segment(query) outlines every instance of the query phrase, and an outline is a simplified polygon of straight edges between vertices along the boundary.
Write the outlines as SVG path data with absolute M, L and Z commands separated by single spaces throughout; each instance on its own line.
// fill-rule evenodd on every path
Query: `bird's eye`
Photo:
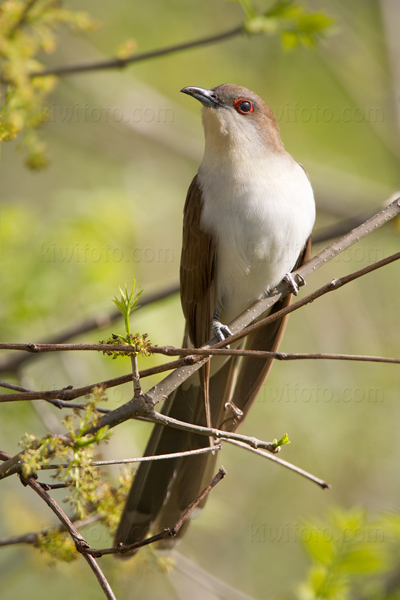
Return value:
M 242 114 L 247 114 L 253 112 L 254 110 L 252 103 L 248 100 L 243 98 L 239 98 L 234 101 L 234 106 L 237 111 Z

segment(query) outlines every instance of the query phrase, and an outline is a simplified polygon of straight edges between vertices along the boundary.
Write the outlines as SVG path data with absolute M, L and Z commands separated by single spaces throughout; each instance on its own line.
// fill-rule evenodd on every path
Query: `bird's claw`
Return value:
M 298 285 L 291 274 L 292 273 L 287 273 L 284 277 L 283 279 L 288 285 L 290 292 L 297 296 L 299 291 L 299 287 Z
M 232 335 L 233 335 L 228 326 L 222 324 L 219 320 L 213 318 L 212 323 L 212 333 L 220 342 L 225 341 L 225 339 Z M 229 348 L 229 345 L 226 347 Z

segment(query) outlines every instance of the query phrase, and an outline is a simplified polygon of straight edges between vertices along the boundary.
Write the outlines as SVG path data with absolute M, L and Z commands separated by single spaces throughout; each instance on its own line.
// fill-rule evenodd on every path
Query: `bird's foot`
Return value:
M 228 326 L 222 324 L 218 319 L 214 317 L 212 321 L 212 326 L 211 328 L 213 336 L 215 336 L 220 342 L 225 341 L 225 339 L 232 335 L 233 335 Z M 229 346 L 226 347 L 229 348 Z
M 294 279 L 291 273 L 287 273 L 283 278 L 283 282 L 284 280 L 288 285 L 290 292 L 297 296 L 299 291 L 299 286 Z M 305 281 L 303 279 L 302 285 L 305 285 Z

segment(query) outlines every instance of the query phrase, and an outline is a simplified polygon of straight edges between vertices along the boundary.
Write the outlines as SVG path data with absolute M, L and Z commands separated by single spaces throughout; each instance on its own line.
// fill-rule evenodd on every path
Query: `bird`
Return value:
M 315 219 L 315 202 L 312 187 L 305 169 L 285 150 L 273 111 L 257 94 L 247 88 L 231 84 L 222 84 L 213 88 L 185 87 L 180 91 L 201 102 L 205 144 L 203 159 L 187 193 L 184 209 L 180 280 L 181 303 L 185 320 L 184 347 L 200 347 L 213 337 L 225 341 L 230 335 L 229 323 L 249 307 L 270 292 L 285 278 L 292 292 L 269 309 L 274 312 L 288 305 L 297 287 L 290 273 L 309 259 L 311 251 L 311 234 Z M 218 452 L 141 463 L 135 475 L 116 533 L 115 544 L 128 545 L 145 539 L 149 534 L 172 528 L 213 477 Z M 165 401 L 162 412 L 178 420 L 234 432 L 243 421 L 264 383 L 272 364 L 272 359 L 248 357 L 215 357 L 187 380 Z M 154 425 L 144 456 L 174 453 L 208 446 L 213 443 L 208 437 L 170 427 Z M 277 351 L 287 321 L 284 316 L 248 335 L 245 344 L 245 349 Z M 179 530 L 178 535 L 158 542 L 158 549 L 168 550 L 182 537 L 189 524 L 189 518 Z M 195 512 L 206 504 L 204 499 Z

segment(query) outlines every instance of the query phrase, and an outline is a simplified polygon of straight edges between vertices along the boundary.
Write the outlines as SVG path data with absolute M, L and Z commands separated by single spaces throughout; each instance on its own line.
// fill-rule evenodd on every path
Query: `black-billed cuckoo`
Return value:
M 309 257 L 311 232 L 315 218 L 315 205 L 312 189 L 305 170 L 285 151 L 274 114 L 261 98 L 248 89 L 230 84 L 224 84 L 209 90 L 197 87 L 185 87 L 181 91 L 201 101 L 205 140 L 205 153 L 199 169 L 189 188 L 184 209 L 183 238 L 180 273 L 182 306 L 186 322 L 184 346 L 201 347 L 213 334 L 220 340 L 229 336 L 228 323 L 286 278 L 296 292 L 290 273 Z M 142 463 L 136 473 L 116 535 L 116 543 L 130 544 L 145 538 L 151 530 L 155 532 L 174 526 L 184 511 L 212 478 L 216 460 L 214 453 Z M 182 421 L 233 431 L 241 424 L 266 379 L 273 360 L 248 357 L 237 360 L 225 357 L 212 360 L 211 365 L 194 374 L 170 396 L 163 408 L 164 413 Z M 210 444 L 209 438 L 158 424 L 152 432 L 144 455 L 164 454 L 204 447 Z M 279 347 L 286 319 L 280 319 L 248 336 L 245 348 L 274 351 Z M 290 303 L 290 295 L 274 305 L 273 312 Z M 159 543 L 159 547 L 170 547 L 176 540 L 171 538 Z M 182 535 L 187 526 L 187 520 L 177 536 Z

